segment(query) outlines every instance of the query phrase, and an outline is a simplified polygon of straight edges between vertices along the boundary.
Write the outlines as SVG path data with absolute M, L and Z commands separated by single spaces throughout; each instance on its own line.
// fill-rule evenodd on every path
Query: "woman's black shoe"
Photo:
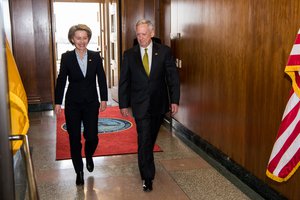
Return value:
M 87 157 L 86 160 L 86 167 L 89 172 L 92 172 L 94 169 L 94 165 L 92 157 Z
M 83 172 L 78 172 L 80 173 L 77 173 L 76 181 L 76 185 L 84 185 L 84 176 Z

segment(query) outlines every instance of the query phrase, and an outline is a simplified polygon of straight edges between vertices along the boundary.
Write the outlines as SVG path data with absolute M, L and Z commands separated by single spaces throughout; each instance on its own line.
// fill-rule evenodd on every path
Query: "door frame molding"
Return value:
M 3 15 L 2 4 L 2 0 L 1 0 L 0 5 L 0 31 L 1 29 L 0 38 L 0 66 L 5 66 L 0 68 L 0 125 L 1 129 L 0 134 L 1 139 L 0 142 L 0 181 L 1 185 L 0 194 L 0 199 L 4 199 L 11 200 L 15 199 L 15 186 L 13 166 L 13 162 L 12 149 L 11 144 L 9 140 L 10 130 L 10 116 L 9 111 L 8 90 L 7 67 L 6 63 L 5 43 Z

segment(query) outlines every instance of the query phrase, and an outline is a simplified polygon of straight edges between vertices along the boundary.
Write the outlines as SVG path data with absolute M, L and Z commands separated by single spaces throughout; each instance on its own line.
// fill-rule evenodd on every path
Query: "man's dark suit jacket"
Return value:
M 171 54 L 171 49 L 164 45 L 153 42 L 152 57 L 151 69 L 149 77 L 147 75 L 143 67 L 139 44 L 124 52 L 120 75 L 119 86 L 119 108 L 132 108 L 133 116 L 136 118 L 144 118 L 148 114 L 154 115 L 163 114 L 169 111 L 170 102 L 171 103 L 179 104 L 180 90 L 178 73 L 174 59 Z
M 98 52 L 87 50 L 87 70 L 85 78 L 77 61 L 75 50 L 69 51 L 63 54 L 61 58 L 60 72 L 57 79 L 55 91 L 55 104 L 62 104 L 62 103 L 67 76 L 69 83 L 68 88 L 65 99 L 66 103 L 70 102 L 81 103 L 86 103 L 98 100 L 98 97 L 96 83 L 96 74 L 100 91 L 101 101 L 107 101 L 108 98 L 107 93 L 107 89 L 106 78 L 105 73 L 103 67 L 102 60 Z

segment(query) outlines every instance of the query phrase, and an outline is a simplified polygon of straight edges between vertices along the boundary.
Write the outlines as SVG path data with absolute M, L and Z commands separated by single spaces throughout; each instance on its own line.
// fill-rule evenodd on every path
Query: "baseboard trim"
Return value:
M 261 180 L 256 177 L 237 163 L 229 158 L 229 157 L 212 145 L 185 127 L 183 125 L 173 118 L 166 118 L 163 124 L 166 127 L 170 129 L 175 129 L 175 134 L 184 142 L 192 143 L 193 144 L 203 152 L 209 157 L 214 160 L 228 170 L 229 172 L 235 176 L 254 191 L 264 198 L 266 199 L 279 200 L 283 200 L 288 199 L 283 196 L 276 191 Z
M 31 112 L 35 112 L 46 111 L 53 110 L 53 104 L 51 103 L 41 103 L 39 104 L 28 104 L 28 111 Z

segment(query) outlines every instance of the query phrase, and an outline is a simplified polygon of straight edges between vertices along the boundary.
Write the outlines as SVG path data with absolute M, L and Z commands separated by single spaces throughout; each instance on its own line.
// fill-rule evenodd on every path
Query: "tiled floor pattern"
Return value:
M 164 127 L 161 128 L 158 138 L 157 143 L 164 151 L 155 153 L 156 167 L 156 177 L 154 181 L 152 192 L 143 192 L 137 164 L 137 154 L 96 157 L 94 158 L 95 166 L 94 172 L 90 173 L 85 169 L 84 173 L 85 181 L 85 185 L 80 187 L 75 185 L 75 180 L 76 176 L 72 164 L 70 160 L 56 161 L 55 158 L 56 134 L 56 118 L 52 111 L 45 112 L 36 112 L 30 113 L 30 120 L 29 141 L 32 151 L 32 156 L 40 199 L 45 200 L 79 200 L 83 199 L 90 200 L 232 200 L 263 199 L 247 187 L 243 187 L 243 192 L 232 183 L 178 138 L 171 131 Z

